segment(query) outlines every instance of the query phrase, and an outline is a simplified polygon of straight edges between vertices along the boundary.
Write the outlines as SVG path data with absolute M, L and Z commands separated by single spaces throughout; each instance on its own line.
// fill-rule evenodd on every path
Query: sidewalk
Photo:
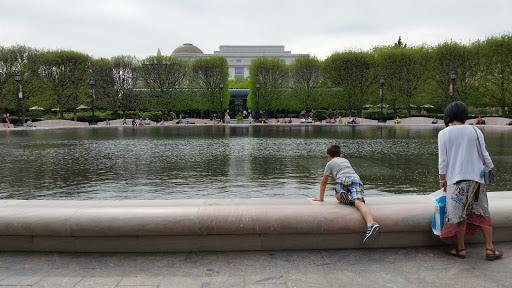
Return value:
M 388 120 L 385 124 L 380 123 L 376 120 L 361 118 L 357 118 L 358 124 L 365 125 L 414 126 L 445 126 L 442 120 L 438 121 L 438 124 L 431 124 L 432 118 L 424 117 L 412 117 L 410 118 L 403 118 L 401 124 L 395 124 L 393 120 Z M 33 127 L 29 127 L 15 128 L 12 123 L 9 129 L 20 129 L 24 128 L 28 129 L 37 128 L 51 128 L 74 127 L 89 127 L 89 123 L 85 122 L 77 122 L 69 120 L 47 120 L 35 122 Z M 505 125 L 512 120 L 508 118 L 496 117 L 486 117 L 487 124 L 482 126 L 511 127 Z M 339 123 L 334 124 L 323 121 L 315 121 L 312 123 L 301 123 L 299 118 L 279 118 L 280 121 L 291 119 L 293 124 L 310 125 L 340 125 Z M 213 125 L 213 121 L 206 119 L 188 118 L 189 122 L 199 125 Z M 111 126 L 122 126 L 131 127 L 131 122 L 132 118 L 127 118 L 127 125 L 122 125 L 122 119 L 111 120 Z M 269 119 L 270 124 L 257 124 L 253 122 L 252 125 L 267 125 L 271 124 L 278 125 L 290 125 L 286 123 L 277 122 L 276 119 Z M 164 126 L 176 125 L 176 119 L 172 121 L 165 121 Z M 106 121 L 97 122 L 97 127 L 106 127 Z M 476 119 L 471 119 L 466 122 L 466 124 L 473 124 Z M 159 126 L 159 123 L 152 121 L 150 126 Z M 238 123 L 236 119 L 232 119 L 230 124 L 233 125 Z M 345 125 L 348 118 L 344 117 L 341 125 Z M 245 118 L 243 124 L 249 125 L 249 121 Z M 1 125 L 0 125 L 0 130 L 8 130 Z M 188 125 L 183 123 L 180 125 Z
M 503 287 L 511 287 L 512 256 L 512 242 L 495 243 L 497 248 L 505 252 L 504 258 L 496 261 L 485 261 L 484 256 L 485 245 L 481 244 L 467 245 L 467 259 L 460 259 L 445 255 L 442 247 L 322 250 L 268 251 L 181 253 L 49 253 L 6 252 L 0 253 L 0 287 L 82 287 L 114 287 L 118 288 L 151 287 L 292 287 Z

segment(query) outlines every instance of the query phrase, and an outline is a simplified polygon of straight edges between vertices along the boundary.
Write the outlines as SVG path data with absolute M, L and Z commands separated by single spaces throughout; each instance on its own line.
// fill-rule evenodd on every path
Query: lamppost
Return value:
M 384 95 L 383 90 L 385 79 L 385 77 L 383 76 L 381 76 L 380 81 L 381 86 L 380 89 L 380 98 L 381 102 L 380 109 L 380 116 L 379 123 L 383 123 L 385 122 L 383 118 L 383 99 Z
M 17 71 L 15 74 L 15 80 L 17 83 L 17 111 L 18 123 L 15 125 L 19 127 L 22 126 L 23 126 L 20 115 L 20 101 L 22 97 L 22 88 L 20 84 L 19 83 L 21 80 L 21 76 Z
M 256 123 L 259 123 L 259 111 L 260 113 L 259 106 L 259 91 L 260 85 L 259 81 L 255 83 L 255 87 L 257 92 L 257 104 L 256 119 Z
M 451 81 L 450 83 L 449 94 L 451 98 L 451 102 L 454 102 L 455 85 L 455 81 L 456 77 L 455 71 L 452 71 L 450 75 Z
M 91 87 L 92 105 L 92 123 L 91 121 L 90 125 L 97 125 L 96 121 L 95 123 L 94 112 L 94 100 L 95 96 L 94 95 L 94 91 L 95 79 L 91 76 L 88 81 Z
M 219 118 L 222 123 L 223 121 L 224 116 L 223 109 L 223 91 L 224 85 L 222 80 L 221 80 L 219 85 L 220 89 L 220 113 Z

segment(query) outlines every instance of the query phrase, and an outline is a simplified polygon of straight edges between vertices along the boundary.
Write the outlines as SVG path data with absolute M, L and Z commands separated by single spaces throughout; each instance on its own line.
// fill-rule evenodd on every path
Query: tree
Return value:
M 481 85 L 486 93 L 493 96 L 488 97 L 490 104 L 501 108 L 502 116 L 505 117 L 506 113 L 505 111 L 507 107 L 511 108 L 512 100 L 512 34 L 505 34 L 500 36 L 490 37 L 483 42 L 482 50 L 483 75 Z
M 144 106 L 147 106 L 150 110 L 157 111 L 161 111 L 163 115 L 167 114 L 169 111 L 186 109 L 187 108 L 184 104 L 185 100 L 182 93 L 177 92 L 186 87 L 189 68 L 188 61 L 170 56 L 150 56 L 142 61 L 137 70 L 137 74 L 142 80 L 146 88 L 150 89 L 150 94 L 145 96 L 145 101 Z
M 471 101 L 476 101 L 476 95 L 479 88 L 478 85 L 479 74 L 481 74 L 479 51 L 479 44 L 475 43 L 470 45 L 463 45 L 452 41 L 440 44 L 433 49 L 433 62 L 432 79 L 437 89 L 434 93 L 442 99 L 442 103 L 446 105 L 452 101 L 452 96 L 449 95 L 450 75 L 453 70 L 456 75 L 456 80 L 453 98 L 464 102 Z
M 344 98 L 343 102 L 345 102 L 351 114 L 353 109 L 357 109 L 359 118 L 361 117 L 362 109 L 376 88 L 378 76 L 376 73 L 377 64 L 375 55 L 367 52 L 357 52 L 349 51 L 342 53 L 336 53 L 330 56 L 324 61 L 323 70 L 323 76 L 326 81 L 334 87 L 341 88 Z M 331 108 L 340 108 L 341 102 L 339 105 Z
M 112 104 L 115 104 L 112 109 L 117 112 L 119 110 L 123 110 L 123 117 L 126 117 L 126 112 L 133 104 L 135 100 L 133 91 L 137 83 L 136 70 L 140 65 L 139 61 L 135 56 L 122 55 L 120 56 L 112 57 L 110 60 L 112 67 L 112 71 L 114 82 L 115 102 L 113 98 Z
M 44 91 L 40 94 L 41 99 L 39 103 L 43 103 L 47 107 L 58 108 L 62 120 L 64 118 L 63 111 L 73 111 L 76 121 L 76 115 L 77 107 L 90 101 L 90 96 L 88 78 L 92 76 L 91 69 L 91 64 L 92 60 L 90 56 L 78 52 L 70 51 L 48 51 L 38 54 L 31 58 L 32 75 L 38 78 L 41 87 Z
M 379 61 L 379 69 L 385 78 L 386 88 L 387 92 L 384 102 L 392 107 L 395 112 L 395 118 L 399 107 L 404 107 L 407 111 L 409 118 L 411 115 L 411 104 L 413 104 L 425 89 L 430 78 L 431 64 L 431 53 L 424 47 L 408 48 L 384 47 L 376 50 Z
M 95 107 L 99 109 L 111 110 L 117 113 L 119 109 L 119 98 L 116 92 L 115 87 L 115 80 L 113 72 L 113 66 L 110 60 L 105 58 L 100 58 L 92 61 L 92 73 L 96 83 L 94 87 L 95 91 L 95 100 Z
M 235 76 L 234 79 L 230 80 L 229 81 L 229 88 L 249 88 L 250 86 L 250 81 L 249 77 L 247 77 Z
M 248 100 L 248 106 L 254 110 L 258 108 L 267 112 L 265 116 L 268 120 L 268 111 L 271 111 L 279 109 L 279 99 L 285 91 L 288 86 L 289 70 L 287 65 L 280 59 L 276 57 L 269 58 L 267 57 L 259 57 L 253 60 L 249 68 L 250 72 L 251 85 Z M 256 92 L 256 83 L 258 82 L 260 86 L 258 94 Z
M 229 105 L 229 104 L 228 81 L 229 76 L 228 63 L 225 57 L 212 57 L 208 58 L 198 58 L 191 63 L 191 69 L 192 73 L 191 82 L 191 86 L 198 89 L 201 101 L 198 104 L 196 108 L 202 111 L 216 111 L 223 112 Z M 221 106 L 221 93 L 223 98 L 222 107 Z M 223 88 L 220 88 L 221 81 L 223 84 Z
M 322 62 L 313 56 L 308 55 L 304 55 L 298 57 L 290 66 L 291 87 L 293 91 L 292 98 L 296 98 L 304 110 L 311 111 L 312 109 L 313 103 L 317 102 L 318 95 L 317 91 L 319 87 L 322 78 L 321 77 Z
M 34 89 L 33 78 L 27 71 L 28 70 L 27 63 L 30 57 L 38 53 L 38 51 L 32 48 L 22 45 L 15 45 L 8 47 L 0 47 L 0 71 L 2 71 L 2 75 L 0 75 L 0 112 L 5 109 L 13 110 L 17 109 L 17 94 L 18 96 L 17 86 L 14 77 L 15 73 L 20 73 L 22 80 L 21 84 L 23 98 L 20 99 L 20 107 L 24 123 L 26 103 L 30 103 L 32 96 L 36 93 L 37 89 Z
M 401 37 L 400 35 L 397 41 L 394 45 L 395 48 L 407 48 L 407 44 L 402 41 Z

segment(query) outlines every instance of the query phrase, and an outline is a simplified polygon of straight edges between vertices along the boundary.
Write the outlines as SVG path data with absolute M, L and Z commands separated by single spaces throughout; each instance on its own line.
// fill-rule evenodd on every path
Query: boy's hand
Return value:
M 325 201 L 323 199 L 319 198 L 314 198 L 313 201 Z

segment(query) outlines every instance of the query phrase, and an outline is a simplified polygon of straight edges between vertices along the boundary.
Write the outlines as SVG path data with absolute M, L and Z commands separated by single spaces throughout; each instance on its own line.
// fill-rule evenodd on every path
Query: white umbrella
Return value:
M 77 107 L 77 109 L 89 109 L 90 107 L 83 105 L 79 105 L 81 106 Z
M 44 110 L 44 108 L 38 106 L 34 106 L 34 107 L 29 108 L 29 110 Z
M 51 111 L 60 111 L 60 109 L 58 108 L 55 108 L 51 109 Z
M 435 107 L 429 104 L 425 104 L 427 105 L 423 105 L 420 107 L 425 108 L 433 108 Z

